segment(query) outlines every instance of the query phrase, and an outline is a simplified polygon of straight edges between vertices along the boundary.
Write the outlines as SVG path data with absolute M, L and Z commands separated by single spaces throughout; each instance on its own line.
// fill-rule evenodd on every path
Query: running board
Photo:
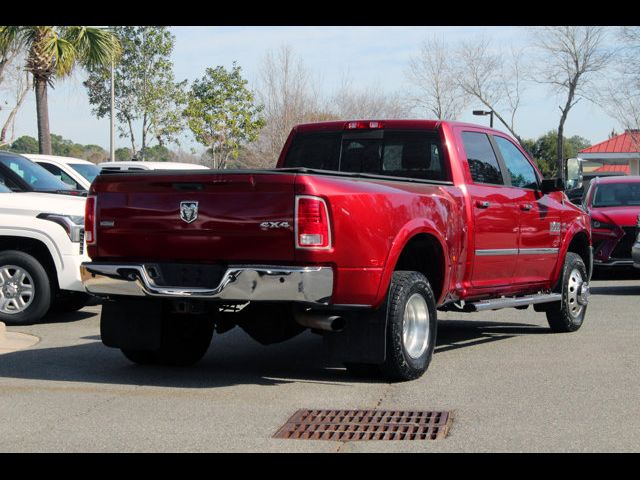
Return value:
M 556 302 L 562 300 L 562 295 L 558 293 L 551 293 L 549 294 L 542 294 L 528 295 L 520 297 L 506 297 L 469 303 L 464 306 L 471 311 L 482 311 L 524 306 L 535 304 Z

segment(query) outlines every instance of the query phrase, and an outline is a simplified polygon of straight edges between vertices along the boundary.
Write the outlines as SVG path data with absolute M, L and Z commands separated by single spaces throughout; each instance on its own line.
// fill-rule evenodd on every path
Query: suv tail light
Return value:
M 88 246 L 96 243 L 96 227 L 95 222 L 96 204 L 97 200 L 95 196 L 88 196 L 86 201 L 85 208 L 85 240 Z
M 295 215 L 296 248 L 311 249 L 329 249 L 331 246 L 331 231 L 329 221 L 328 210 L 326 202 L 322 198 L 310 196 L 296 196 Z

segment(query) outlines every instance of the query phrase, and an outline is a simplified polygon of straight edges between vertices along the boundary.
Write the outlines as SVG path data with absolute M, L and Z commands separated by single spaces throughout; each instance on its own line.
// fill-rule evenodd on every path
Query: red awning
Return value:
M 598 173 L 613 172 L 617 172 L 626 174 L 630 174 L 630 169 L 629 165 L 620 165 L 610 164 L 608 165 L 604 165 L 595 169 L 591 172 Z
M 640 152 L 640 131 L 636 130 L 632 130 L 616 136 L 608 140 L 584 149 L 579 152 L 581 153 L 636 153 Z

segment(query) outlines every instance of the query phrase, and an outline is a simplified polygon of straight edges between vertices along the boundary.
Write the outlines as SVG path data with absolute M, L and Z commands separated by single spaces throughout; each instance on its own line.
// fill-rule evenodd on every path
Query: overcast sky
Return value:
M 267 50 L 289 44 L 318 79 L 327 94 L 336 88 L 347 74 L 356 86 L 360 83 L 364 87 L 375 85 L 391 93 L 410 88 L 406 74 L 409 59 L 418 53 L 422 41 L 435 33 L 452 42 L 484 33 L 498 45 L 524 46 L 530 32 L 520 27 L 269 27 L 251 26 L 247 27 L 171 27 L 177 39 L 173 55 L 176 79 L 193 80 L 203 75 L 205 68 L 220 65 L 229 68 L 234 60 L 241 66 L 247 79 L 252 83 L 258 78 L 261 61 Z M 92 115 L 85 88 L 81 85 L 85 75 L 79 71 L 72 77 L 59 82 L 49 94 L 49 107 L 51 131 L 81 144 L 96 144 L 109 149 L 109 118 L 98 120 Z M 516 129 L 524 138 L 534 138 L 558 126 L 560 100 L 540 84 L 531 84 L 525 94 L 524 102 L 516 118 Z M 621 127 L 598 107 L 582 99 L 571 112 L 565 126 L 565 136 L 580 135 L 595 143 L 606 140 L 613 127 L 620 131 Z M 23 135 L 37 136 L 34 96 L 31 92 L 19 115 L 16 125 L 16 137 Z M 473 101 L 459 120 L 487 124 L 489 117 L 474 117 L 470 112 L 483 106 Z M 128 139 L 116 138 L 116 146 L 129 146 Z M 194 145 L 187 135 L 183 145 L 188 148 Z

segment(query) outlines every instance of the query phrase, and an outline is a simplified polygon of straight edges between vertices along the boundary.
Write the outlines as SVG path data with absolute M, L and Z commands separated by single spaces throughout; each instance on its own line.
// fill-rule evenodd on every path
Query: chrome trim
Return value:
M 603 261 L 595 259 L 594 261 L 594 265 L 606 267 L 611 266 L 630 266 L 634 263 L 632 259 L 628 260 Z
M 477 249 L 475 252 L 477 256 L 488 256 L 509 255 L 518 255 L 518 249 Z
M 505 297 L 469 303 L 475 311 L 495 310 L 505 308 L 509 308 L 534 304 L 547 303 L 561 301 L 562 295 L 558 293 L 549 293 L 547 294 L 542 294 L 528 295 L 521 297 Z
M 477 256 L 489 256 L 512 255 L 516 255 L 521 254 L 525 255 L 542 254 L 557 254 L 559 250 L 558 248 L 525 248 L 523 249 L 477 249 L 475 252 Z
M 148 274 L 143 264 L 122 264 L 86 262 L 81 265 L 81 279 L 88 292 L 100 296 L 120 295 L 141 297 L 188 298 L 235 301 L 290 301 L 328 305 L 333 289 L 333 271 L 331 267 L 274 266 L 256 265 L 229 266 L 216 288 L 169 287 L 156 285 Z
M 523 249 L 519 249 L 519 254 L 529 255 L 538 254 L 557 254 L 559 250 L 558 248 L 527 248 Z

